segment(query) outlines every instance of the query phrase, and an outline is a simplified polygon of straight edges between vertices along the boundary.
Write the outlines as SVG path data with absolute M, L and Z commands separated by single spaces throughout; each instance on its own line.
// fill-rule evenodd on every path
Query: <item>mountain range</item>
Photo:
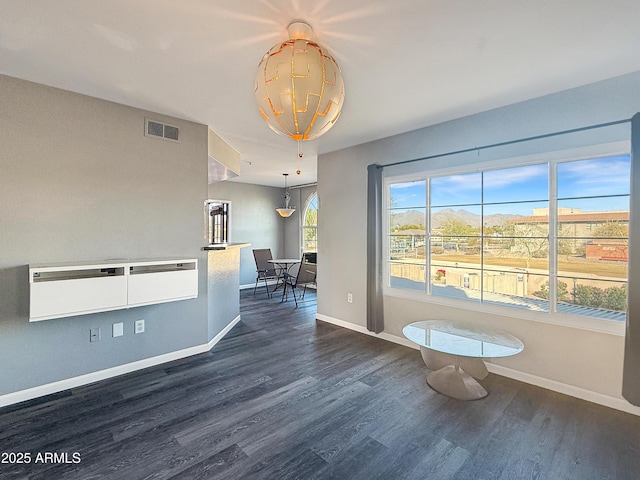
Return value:
M 452 219 L 460 220 L 475 228 L 481 227 L 484 219 L 484 224 L 490 227 L 499 225 L 503 225 L 510 220 L 521 216 L 513 214 L 500 214 L 488 215 L 483 218 L 479 215 L 473 213 L 462 209 L 456 210 L 451 208 L 447 208 L 436 213 L 431 217 L 432 228 L 439 228 L 448 221 Z M 401 213 L 391 213 L 391 225 L 424 225 L 424 214 L 416 210 L 409 210 Z

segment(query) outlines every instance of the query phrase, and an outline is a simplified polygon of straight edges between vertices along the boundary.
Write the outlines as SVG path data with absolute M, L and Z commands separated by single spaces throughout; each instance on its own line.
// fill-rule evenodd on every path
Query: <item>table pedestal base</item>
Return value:
M 457 355 L 449 354 L 429 349 L 421 346 L 421 355 L 426 366 L 433 371 L 438 370 L 448 365 L 457 365 L 474 378 L 478 380 L 481 380 L 487 377 L 489 373 L 484 362 L 481 358 L 467 357 L 462 357 Z
M 430 387 L 436 391 L 451 398 L 465 401 L 481 399 L 487 396 L 488 392 L 471 376 L 465 372 L 456 365 L 449 365 L 437 370 L 429 373 L 426 380 Z

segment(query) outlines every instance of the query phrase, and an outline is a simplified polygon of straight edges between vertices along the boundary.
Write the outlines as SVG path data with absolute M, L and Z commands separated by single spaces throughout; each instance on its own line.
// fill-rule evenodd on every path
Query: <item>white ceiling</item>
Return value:
M 615 76 L 640 70 L 640 0 L 631 0 L 225 0 L 0 0 L 0 73 L 206 124 L 242 154 L 241 176 L 234 181 L 283 186 L 282 173 L 289 173 L 289 186 L 315 182 L 316 155 Z M 296 143 L 271 131 L 257 112 L 253 92 L 257 63 L 274 44 L 288 38 L 286 27 L 295 18 L 312 24 L 316 40 L 331 52 L 341 67 L 345 83 L 345 101 L 342 115 L 332 130 L 317 140 L 305 142 L 301 176 L 294 173 L 298 167 Z

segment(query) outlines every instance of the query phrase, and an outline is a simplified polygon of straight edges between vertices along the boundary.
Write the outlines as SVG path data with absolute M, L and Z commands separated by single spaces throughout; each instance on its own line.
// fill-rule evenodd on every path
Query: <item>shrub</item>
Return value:
M 603 307 L 604 302 L 604 291 L 600 288 L 587 285 L 577 285 L 575 289 L 575 303 L 582 306 L 597 308 Z
M 557 300 L 561 302 L 563 301 L 567 302 L 569 295 L 566 282 L 558 281 L 557 284 Z M 534 292 L 535 296 L 545 299 L 549 299 L 549 284 L 550 283 L 546 282 L 541 286 L 539 291 Z
M 605 290 L 605 295 L 604 308 L 611 310 L 622 311 L 626 311 L 627 305 L 627 293 L 625 288 L 612 287 Z

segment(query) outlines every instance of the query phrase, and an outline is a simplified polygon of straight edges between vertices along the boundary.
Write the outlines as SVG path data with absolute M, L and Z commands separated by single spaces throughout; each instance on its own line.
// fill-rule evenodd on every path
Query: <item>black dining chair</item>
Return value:
M 306 292 L 307 286 L 312 285 L 317 288 L 317 252 L 307 252 L 303 254 L 302 263 L 302 268 L 304 268 L 306 274 L 303 278 L 303 280 L 310 280 L 304 282 L 304 288 L 302 296 L 303 299 Z
M 277 288 L 277 283 L 281 278 L 280 270 L 268 261 L 273 259 L 270 248 L 265 249 L 253 249 L 253 253 L 256 266 L 257 276 L 253 294 L 255 295 L 258 284 L 260 281 L 264 281 L 265 289 L 269 298 L 271 298 L 272 294 L 269 290 L 268 281 L 272 280 L 276 280 L 276 286 Z
M 296 306 L 298 306 L 299 299 L 303 300 L 306 293 L 307 286 L 310 284 L 316 284 L 317 264 L 308 262 L 308 258 L 303 254 L 300 263 L 295 267 L 298 271 L 291 272 L 286 276 L 285 281 L 293 295 Z M 297 293 L 301 287 L 303 288 L 302 293 Z

